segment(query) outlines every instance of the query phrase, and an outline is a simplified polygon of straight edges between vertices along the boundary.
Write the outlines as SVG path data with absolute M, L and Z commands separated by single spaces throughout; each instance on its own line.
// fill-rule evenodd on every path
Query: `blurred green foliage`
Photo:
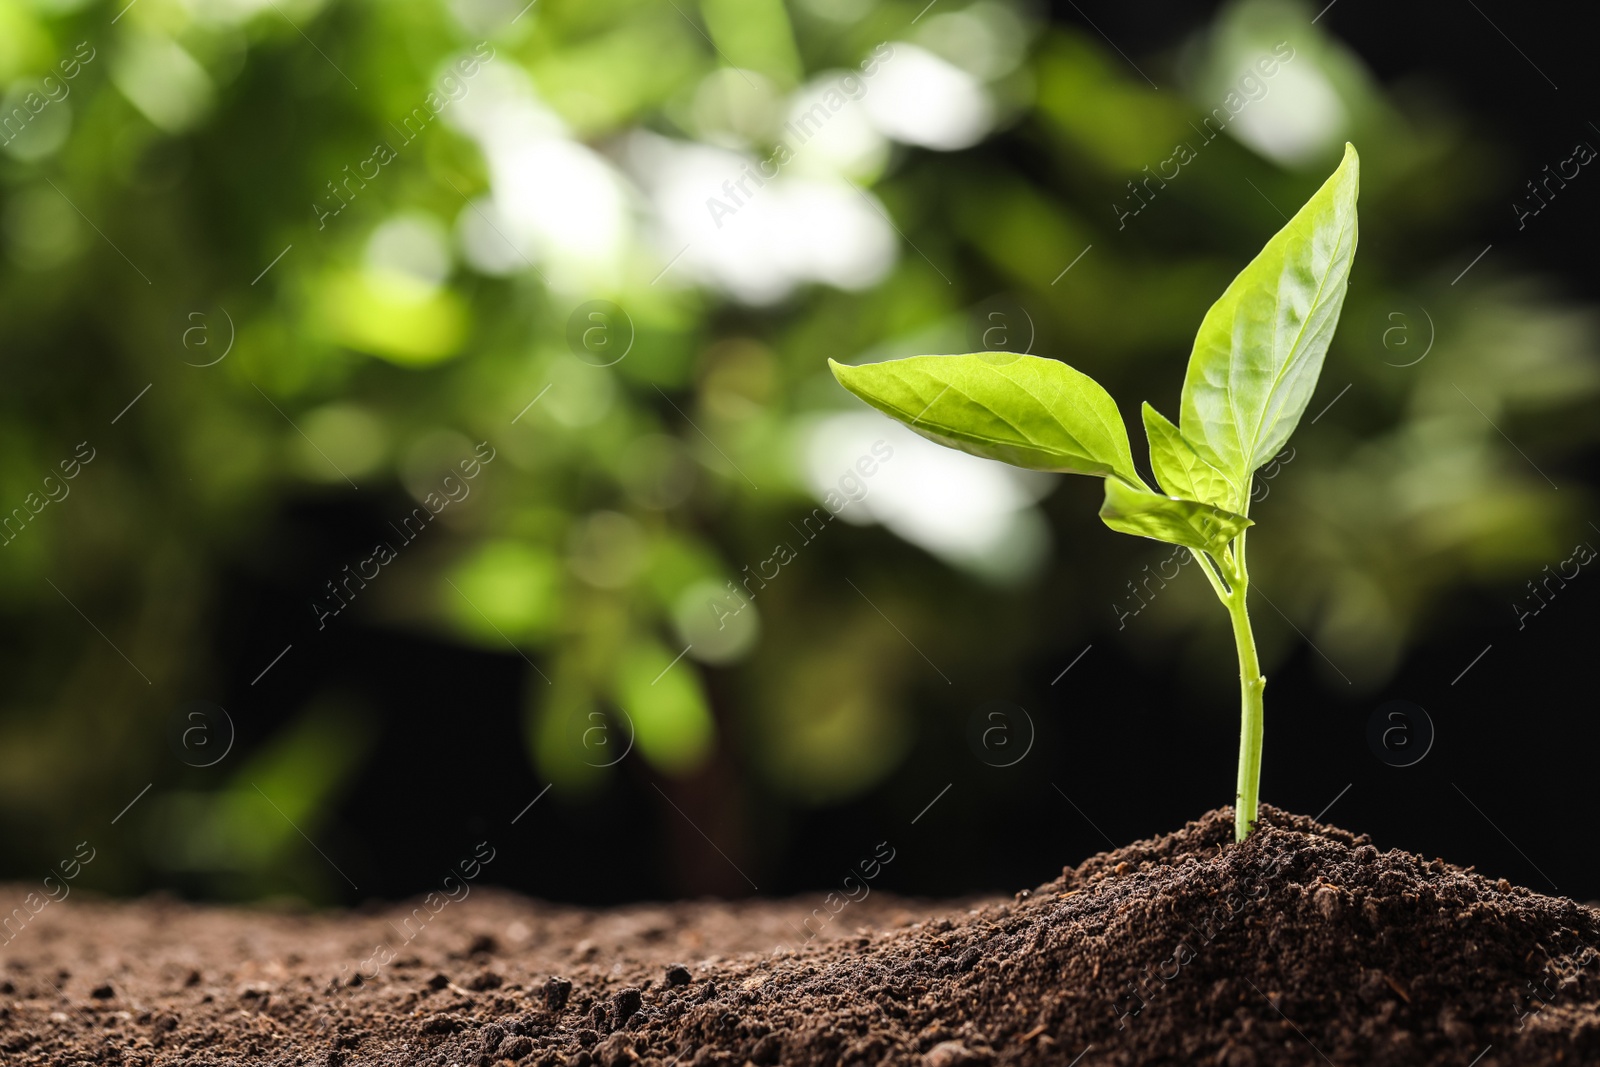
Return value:
M 1084 506 L 1033 502 L 1054 483 L 972 484 L 1019 495 L 978 550 L 942 549 L 937 521 L 854 506 L 811 548 L 794 536 L 832 478 L 806 473 L 847 401 L 824 362 L 952 350 L 1028 345 L 1081 366 L 1117 394 L 1177 406 L 1143 381 L 1175 382 L 1204 308 L 1353 140 L 1363 153 L 1363 254 L 1313 414 L 1260 510 L 1285 534 L 1261 543 L 1257 583 L 1358 687 L 1379 685 L 1454 587 L 1516 578 L 1559 556 L 1586 498 L 1577 485 L 1556 495 L 1495 427 L 1549 471 L 1600 435 L 1581 407 L 1600 386 L 1594 313 L 1487 262 L 1452 282 L 1472 253 L 1455 228 L 1480 211 L 1499 156 L 1436 100 L 1393 98 L 1296 3 L 1241 2 L 1171 55 L 1121 57 L 1096 36 L 1044 23 L 1026 3 L 876 0 L 428 0 L 405 4 L 324 0 L 0 0 L 0 246 L 0 508 L 24 508 L 0 552 L 7 687 L 0 716 L 0 799 L 24 855 L 167 773 L 169 709 L 225 686 L 210 639 L 229 610 L 220 581 L 305 533 L 292 508 L 359 495 L 398 523 L 485 441 L 496 457 L 349 606 L 363 620 L 527 658 L 524 736 L 537 774 L 574 798 L 606 787 L 620 708 L 632 723 L 639 756 L 666 777 L 697 775 L 721 752 L 784 804 L 836 803 L 880 783 L 911 749 L 923 707 L 959 715 L 921 653 L 973 690 L 1004 692 L 1025 666 L 1116 628 L 1116 602 L 1161 548 L 1115 544 Z M 230 894 L 278 889 L 292 834 L 261 798 L 313 831 L 378 727 L 333 696 L 298 713 L 214 794 L 168 793 L 139 817 L 162 821 L 160 844 L 112 849 L 94 871 L 112 885 L 138 884 L 146 872 L 201 872 Z M 1195 669 L 1226 655 L 1200 582 L 1175 583 L 1148 627 L 1189 633 Z M 788 126 L 887 41 L 895 54 L 803 145 Z M 730 621 L 709 607 L 778 543 L 796 544 L 797 556 Z M 34 510 L 44 480 L 85 439 L 98 451 L 61 500 Z M 1092 574 L 1052 573 L 1049 556 L 1090 537 L 1114 562 Z M 783 144 L 797 150 L 775 179 L 724 188 Z M 1238 90 L 1260 56 L 1287 40 L 1292 61 Z M 1202 123 L 1237 90 L 1247 102 L 1216 137 Z M 1268 663 L 1298 639 L 1290 628 L 1262 627 Z M 879 497 L 914 457 L 904 451 L 868 484 Z M 1173 177 L 1145 182 L 1185 142 L 1195 156 Z M 870 426 L 846 442 L 840 472 L 878 435 Z M 738 210 L 715 227 L 712 198 Z

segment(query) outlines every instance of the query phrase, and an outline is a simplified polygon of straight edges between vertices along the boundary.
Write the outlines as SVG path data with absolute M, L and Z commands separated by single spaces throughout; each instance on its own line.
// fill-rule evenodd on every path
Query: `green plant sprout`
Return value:
M 1002 352 L 918 356 L 853 367 L 828 361 L 838 381 L 857 396 L 927 438 L 957 450 L 1031 469 L 1102 476 L 1106 493 L 1099 515 L 1111 529 L 1189 548 L 1230 616 L 1240 666 L 1241 734 L 1235 813 L 1235 838 L 1243 842 L 1257 820 L 1263 732 L 1264 685 L 1247 608 L 1249 581 L 1245 549 L 1252 476 L 1284 447 L 1311 398 L 1342 308 L 1357 241 L 1358 155 L 1348 143 L 1341 164 L 1324 184 L 1231 283 L 1201 322 L 1183 382 L 1177 426 L 1144 402 L 1142 412 L 1153 473 L 1162 491 L 1151 490 L 1134 467 L 1127 430 L 1112 397 L 1090 377 L 1057 360 Z

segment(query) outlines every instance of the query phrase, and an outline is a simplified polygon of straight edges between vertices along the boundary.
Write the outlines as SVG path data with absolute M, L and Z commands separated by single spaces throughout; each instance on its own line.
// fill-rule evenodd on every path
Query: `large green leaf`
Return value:
M 1238 511 L 1244 495 L 1227 475 L 1199 453 L 1174 425 L 1146 402 L 1141 409 L 1149 445 L 1152 468 L 1162 490 L 1172 496 L 1214 505 L 1232 511 Z
M 1229 542 L 1252 523 L 1248 518 L 1206 503 L 1164 496 L 1128 486 L 1109 477 L 1105 482 L 1105 498 L 1099 514 L 1107 526 L 1117 531 L 1208 551 L 1219 559 Z
M 1111 396 L 1089 377 L 1059 361 L 1001 351 L 960 355 L 925 355 L 852 367 L 829 360 L 834 376 L 852 393 L 927 438 L 961 451 L 1031 469 L 1098 475 L 1114 474 L 1134 484 L 1143 484 L 1134 468 L 1126 428 Z
M 1357 240 L 1358 156 L 1349 144 L 1339 168 L 1229 286 L 1206 315 L 1198 332 L 1183 386 L 1179 425 L 1184 436 L 1242 487 L 1248 485 L 1251 474 L 1280 451 L 1302 415 L 1314 389 L 1342 307 Z

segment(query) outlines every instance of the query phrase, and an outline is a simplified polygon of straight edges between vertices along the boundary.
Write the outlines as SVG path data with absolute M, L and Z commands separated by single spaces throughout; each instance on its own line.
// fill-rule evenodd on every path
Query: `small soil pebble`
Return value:
M 497 973 L 486 970 L 473 977 L 469 984 L 469 988 L 474 991 L 485 991 L 499 988 L 503 983 L 503 978 Z
M 750 1060 L 760 1067 L 770 1067 L 780 1062 L 783 1048 L 782 1039 L 776 1034 L 767 1034 L 758 1040 L 750 1055 Z
M 568 1002 L 572 989 L 572 983 L 568 979 L 557 977 L 550 977 L 543 987 L 543 998 L 545 1007 L 552 1012 L 558 1012 L 564 1009 Z
M 534 1042 L 526 1036 L 514 1035 L 506 1038 L 501 1042 L 495 1055 L 500 1058 L 515 1061 L 526 1057 L 535 1047 Z
M 453 1033 L 464 1028 L 465 1024 L 462 1020 L 454 1016 L 446 1014 L 437 1014 L 425 1018 L 422 1022 L 420 1028 L 423 1034 L 448 1034 Z
M 1313 897 L 1313 901 L 1318 911 L 1326 920 L 1333 921 L 1337 919 L 1340 911 L 1341 903 L 1338 891 L 1332 887 L 1324 886 L 1316 891 Z
M 601 1041 L 593 1050 L 593 1059 L 602 1067 L 627 1067 L 637 1061 L 638 1057 L 632 1050 L 630 1037 L 623 1034 L 615 1034 Z
M 924 1054 L 921 1060 L 922 1067 L 977 1067 L 988 1062 L 988 1057 L 975 1053 L 958 1041 L 942 1041 Z
M 625 1025 L 629 1018 L 640 1009 L 642 1001 L 641 989 L 635 987 L 625 987 L 614 994 L 612 998 L 612 1011 L 615 1021 L 615 1026 L 619 1028 Z
M 114 998 L 116 994 L 114 989 L 108 982 L 97 986 L 91 991 L 90 995 L 92 998 L 105 1000 Z
M 670 987 L 676 987 L 688 985 L 692 980 L 692 975 L 688 968 L 681 964 L 673 964 L 666 969 L 665 976 L 665 984 Z

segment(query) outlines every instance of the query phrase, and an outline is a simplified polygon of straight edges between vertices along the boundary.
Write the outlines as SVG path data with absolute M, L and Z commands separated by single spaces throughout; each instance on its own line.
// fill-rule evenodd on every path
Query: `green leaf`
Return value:
M 829 360 L 834 376 L 852 393 L 930 440 L 979 456 L 1037 470 L 1099 475 L 1114 474 L 1132 484 L 1143 485 L 1133 465 L 1126 428 L 1111 396 L 1091 378 L 1059 361 L 1003 351 L 960 355 L 926 355 L 852 367 Z
M 1198 332 L 1184 382 L 1179 422 L 1183 435 L 1240 486 L 1248 485 L 1251 474 L 1283 448 L 1310 400 L 1341 311 L 1357 241 L 1358 155 L 1349 144 L 1339 168 L 1236 278 L 1207 313 Z
M 1149 445 L 1152 468 L 1162 490 L 1172 496 L 1214 505 L 1230 510 L 1237 510 L 1242 500 L 1242 492 L 1225 474 L 1201 455 L 1173 424 L 1146 402 L 1141 409 Z
M 1117 531 L 1208 551 L 1219 559 L 1229 542 L 1253 522 L 1249 519 L 1206 503 L 1164 496 L 1128 486 L 1108 477 L 1105 482 L 1105 499 L 1099 514 L 1107 526 Z

